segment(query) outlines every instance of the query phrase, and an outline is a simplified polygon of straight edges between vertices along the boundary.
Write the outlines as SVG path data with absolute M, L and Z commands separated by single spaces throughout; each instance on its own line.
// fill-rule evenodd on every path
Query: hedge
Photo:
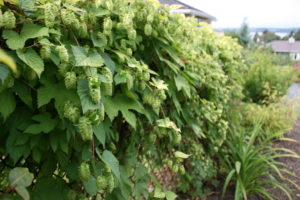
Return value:
M 34 1 L 28 0 L 17 3 L 6 1 L 2 4 L 0 17 L 1 33 L 1 51 L 0 80 L 0 189 L 0 197 L 7 199 L 22 197 L 41 200 L 64 199 L 155 199 L 160 198 L 175 199 L 176 193 L 191 196 L 204 194 L 207 186 L 213 185 L 218 171 L 218 163 L 214 158 L 222 146 L 228 130 L 228 111 L 233 100 L 240 99 L 242 92 L 241 73 L 245 70 L 241 55 L 241 47 L 232 39 L 226 36 L 216 34 L 208 25 L 201 24 L 201 29 L 194 19 L 175 14 L 170 14 L 169 7 L 163 7 L 154 0 L 131 0 L 81 1 L 72 0 L 56 1 L 46 0 Z M 169 191 L 161 186 L 152 173 L 166 165 L 177 175 L 179 181 L 175 191 Z M 149 189 L 150 181 L 154 187 Z

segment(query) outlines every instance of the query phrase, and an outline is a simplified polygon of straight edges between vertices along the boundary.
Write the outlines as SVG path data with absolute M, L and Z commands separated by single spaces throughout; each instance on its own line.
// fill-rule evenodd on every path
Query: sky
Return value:
M 213 22 L 212 25 L 215 28 L 226 28 L 239 27 L 242 23 L 244 18 L 247 18 L 248 23 L 250 27 L 270 27 L 283 28 L 300 27 L 300 0 L 234 0 L 180 0 L 180 1 L 190 5 L 216 17 L 217 21 Z

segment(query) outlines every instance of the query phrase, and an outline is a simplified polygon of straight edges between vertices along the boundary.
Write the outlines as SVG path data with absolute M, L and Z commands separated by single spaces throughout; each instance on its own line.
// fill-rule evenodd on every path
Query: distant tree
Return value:
M 226 32 L 225 31 L 225 35 L 229 36 L 238 40 L 239 40 L 240 37 L 238 32 L 235 30 L 231 30 Z
M 300 30 L 298 30 L 294 35 L 295 40 L 300 40 Z
M 296 33 L 294 32 L 296 31 L 291 31 L 291 32 L 282 38 L 282 40 L 287 40 L 291 37 L 295 37 L 295 33 L 296 34 L 297 34 L 297 31 Z M 300 31 L 300 30 L 299 29 L 299 31 Z
M 280 36 L 276 35 L 275 33 L 268 30 L 264 30 L 266 31 L 263 31 L 262 35 L 260 36 L 262 41 L 265 43 L 268 43 L 275 40 L 279 40 L 281 39 Z
M 253 41 L 258 44 L 259 43 L 261 43 L 261 36 L 256 32 L 253 38 Z
M 240 28 L 239 33 L 239 41 L 241 45 L 245 47 L 249 47 L 252 42 L 250 34 L 249 26 L 246 19 L 245 18 Z
M 253 42 L 251 38 L 250 33 L 249 27 L 247 22 L 245 18 L 239 30 L 232 30 L 225 33 L 227 35 L 238 40 L 239 44 L 245 47 L 249 47 L 252 43 Z

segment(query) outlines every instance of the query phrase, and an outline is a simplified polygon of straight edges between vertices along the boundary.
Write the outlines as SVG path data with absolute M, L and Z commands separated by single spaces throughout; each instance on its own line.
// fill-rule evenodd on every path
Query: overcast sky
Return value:
M 180 0 L 183 2 L 193 6 L 216 17 L 217 21 L 212 23 L 212 26 L 216 28 L 233 27 L 240 27 L 243 20 L 246 17 L 251 28 L 252 27 L 300 27 L 300 0 L 235 0 Z

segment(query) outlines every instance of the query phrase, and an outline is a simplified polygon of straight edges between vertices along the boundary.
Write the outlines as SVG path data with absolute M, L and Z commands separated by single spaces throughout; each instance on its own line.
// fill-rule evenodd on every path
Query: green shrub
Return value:
M 266 137 L 265 133 L 277 134 L 282 136 L 286 133 L 291 130 L 297 119 L 298 114 L 297 116 L 298 101 L 290 102 L 286 102 L 283 98 L 277 102 L 266 105 L 261 105 L 253 103 L 241 103 L 234 109 L 237 109 L 235 114 L 239 113 L 238 119 L 234 119 L 239 122 L 238 125 L 240 127 L 251 129 L 255 126 L 258 120 L 260 120 L 263 135 L 259 135 L 262 137 Z
M 276 198 L 270 193 L 270 188 L 275 188 L 283 191 L 288 199 L 291 199 L 291 192 L 282 182 L 282 180 L 287 180 L 292 183 L 295 184 L 292 180 L 285 178 L 286 174 L 293 175 L 292 173 L 285 169 L 288 167 L 284 164 L 276 160 L 277 158 L 286 157 L 300 158 L 297 154 L 287 149 L 272 147 L 271 142 L 277 139 L 280 134 L 264 133 L 267 137 L 262 140 L 261 141 L 260 136 L 264 130 L 261 127 L 257 121 L 253 130 L 249 133 L 244 130 L 240 131 L 232 131 L 228 136 L 228 140 L 226 140 L 225 145 L 228 155 L 222 157 L 225 165 L 225 168 L 228 169 L 228 174 L 224 183 L 223 192 L 223 196 L 228 189 L 229 184 L 233 182 L 235 190 L 234 195 L 235 200 L 247 199 L 252 196 L 259 196 L 271 200 Z
M 277 101 L 278 98 L 284 96 L 287 92 L 288 87 L 291 85 L 293 73 L 291 67 L 287 66 L 280 66 L 276 65 L 277 59 L 276 55 L 272 54 L 266 50 L 262 49 L 255 49 L 250 53 L 246 54 L 248 58 L 248 69 L 245 74 L 244 93 L 246 100 L 250 102 L 262 104 L 268 104 Z
M 163 9 L 153 0 L 126 1 L 122 0 L 90 1 L 52 1 L 27 1 L 18 5 L 6 2 L 2 8 L 3 16 L 1 26 L 2 41 L 1 48 L 17 63 L 17 70 L 10 72 L 5 65 L 1 65 L 0 88 L 0 150 L 1 176 L 7 177 L 12 168 L 20 166 L 29 178 L 33 175 L 32 185 L 28 184 L 4 194 L 8 198 L 14 198 L 16 192 L 23 196 L 28 189 L 33 199 L 85 199 L 89 198 L 108 199 L 148 199 L 162 197 L 174 199 L 174 193 L 165 190 L 152 178 L 154 192 L 148 192 L 149 172 L 162 167 L 166 163 L 174 172 L 178 172 L 179 184 L 176 190 L 191 196 L 203 195 L 205 186 L 216 177 L 218 166 L 214 158 L 225 140 L 228 130 L 227 114 L 230 101 L 241 97 L 241 71 L 245 70 L 241 55 L 241 47 L 233 40 L 225 36 L 218 36 L 212 29 L 205 25 L 200 28 L 194 19 L 188 19 L 180 15 L 171 15 L 168 9 Z M 15 184 L 6 178 L 5 185 Z

